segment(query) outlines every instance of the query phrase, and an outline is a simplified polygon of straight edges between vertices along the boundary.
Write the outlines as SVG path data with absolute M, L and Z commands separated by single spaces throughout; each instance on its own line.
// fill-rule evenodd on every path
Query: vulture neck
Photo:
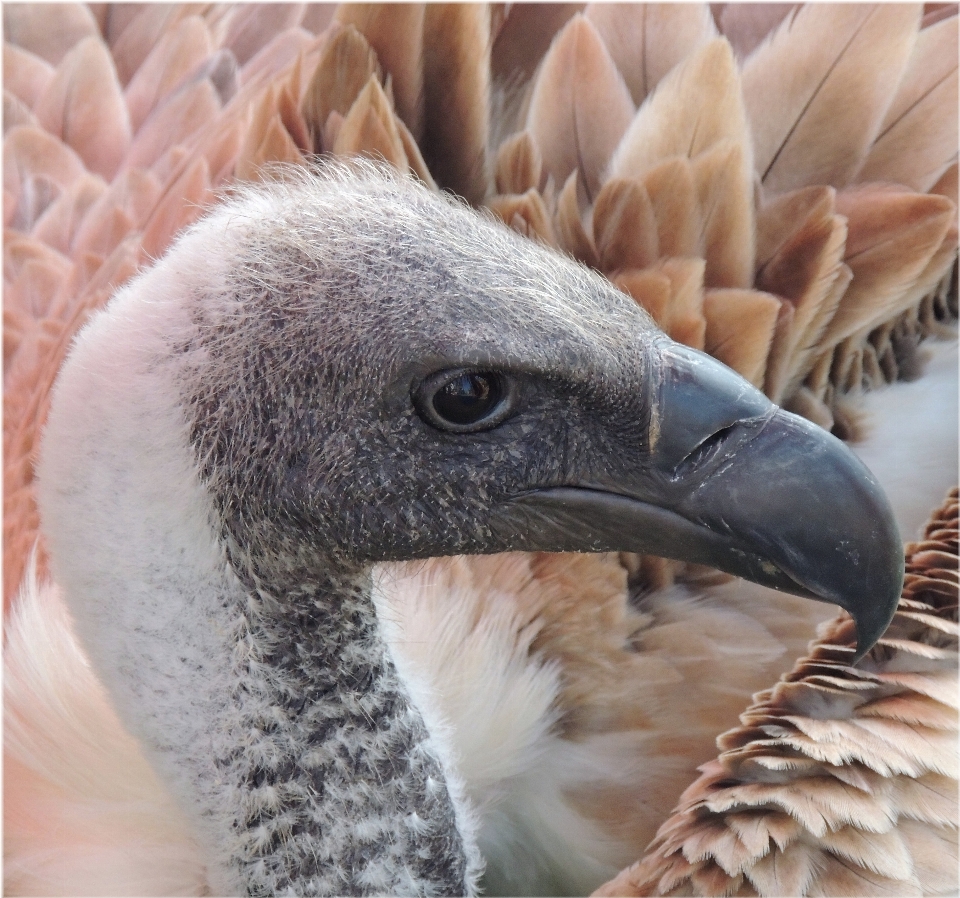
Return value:
M 318 576 L 312 572 L 331 569 L 313 564 L 309 572 L 269 570 L 269 584 L 256 564 L 248 564 L 240 579 L 247 594 L 247 609 L 235 631 L 238 661 L 235 694 L 237 749 L 214 761 L 222 769 L 230 769 L 239 800 L 237 824 L 241 847 L 234 859 L 244 888 L 251 894 L 470 894 L 472 874 L 456 808 L 433 739 L 394 664 L 377 619 L 369 569 Z

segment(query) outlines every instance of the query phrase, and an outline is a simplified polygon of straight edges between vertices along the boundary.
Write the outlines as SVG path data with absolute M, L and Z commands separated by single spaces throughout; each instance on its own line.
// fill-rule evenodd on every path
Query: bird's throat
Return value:
M 237 752 L 217 762 L 232 781 L 237 797 L 237 847 L 231 865 L 249 894 L 465 894 L 470 891 L 467 858 L 443 770 L 422 717 L 398 675 L 380 633 L 366 573 L 314 582 L 299 579 L 269 592 L 254 586 L 247 623 L 237 631 Z

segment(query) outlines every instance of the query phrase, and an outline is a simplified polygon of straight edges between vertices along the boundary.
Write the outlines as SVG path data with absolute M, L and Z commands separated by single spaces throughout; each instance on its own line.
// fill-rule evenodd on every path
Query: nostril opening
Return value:
M 733 423 L 718 430 L 709 436 L 700 443 L 677 465 L 676 474 L 683 474 L 692 469 L 698 467 L 714 456 L 720 447 L 737 428 L 737 423 Z

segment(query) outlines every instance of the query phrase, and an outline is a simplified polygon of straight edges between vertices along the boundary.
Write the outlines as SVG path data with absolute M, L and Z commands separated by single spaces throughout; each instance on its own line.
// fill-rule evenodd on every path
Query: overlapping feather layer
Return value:
M 951 895 L 957 892 L 957 777 L 958 495 L 955 489 L 927 526 L 921 541 L 907 545 L 907 573 L 899 608 L 887 633 L 858 668 L 849 667 L 853 622 L 846 614 L 824 625 L 804 658 L 772 689 L 760 692 L 741 717 L 741 725 L 719 737 L 720 757 L 701 767 L 702 775 L 684 793 L 674 814 L 662 825 L 645 858 L 600 889 L 597 895 Z

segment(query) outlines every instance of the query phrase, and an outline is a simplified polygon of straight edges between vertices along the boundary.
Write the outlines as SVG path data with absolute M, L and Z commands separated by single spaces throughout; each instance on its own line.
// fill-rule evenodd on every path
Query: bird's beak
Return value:
M 860 659 L 889 625 L 901 592 L 904 570 L 902 542 L 890 507 L 875 478 L 843 443 L 806 420 L 780 410 L 734 372 L 709 357 L 681 346 L 661 344 L 649 376 L 651 413 L 647 446 L 638 448 L 636 462 L 619 460 L 604 472 L 598 466 L 567 485 L 528 491 L 499 508 L 492 525 L 502 534 L 523 532 L 524 547 L 552 551 L 628 551 L 654 554 L 711 566 L 773 588 L 843 606 L 855 618 Z

